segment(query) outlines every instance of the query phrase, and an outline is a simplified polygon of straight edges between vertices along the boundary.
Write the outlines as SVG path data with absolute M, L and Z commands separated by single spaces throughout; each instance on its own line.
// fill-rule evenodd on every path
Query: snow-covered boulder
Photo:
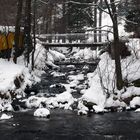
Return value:
M 101 86 L 100 83 L 96 83 L 96 81 L 92 81 L 92 84 L 90 88 L 85 91 L 85 94 L 80 98 L 84 101 L 88 103 L 86 104 L 91 103 L 89 104 L 93 103 L 91 104 L 96 105 L 100 108 L 102 108 L 103 111 L 106 99 L 106 95 L 104 94 Z
M 4 120 L 12 118 L 13 116 L 8 115 L 4 113 L 3 113 L 0 118 L 0 120 Z
M 76 59 L 80 59 L 89 60 L 97 59 L 97 58 L 99 55 L 99 51 L 97 50 L 98 51 L 93 50 L 93 52 L 90 48 L 87 48 L 79 50 L 77 53 L 75 53 L 73 57 Z
M 82 101 L 79 101 L 78 104 L 78 108 L 77 106 L 78 110 L 78 115 L 86 115 L 88 113 L 89 109 L 84 105 Z
M 38 108 L 40 106 L 41 102 L 41 98 L 34 96 L 32 96 L 28 98 L 26 102 L 26 106 L 29 108 Z
M 136 112 L 140 112 L 140 108 L 139 108 L 134 111 Z
M 140 106 L 140 97 L 134 97 L 130 103 L 130 107 L 133 108 L 137 107 L 135 106 Z
M 115 98 L 117 99 L 114 99 L 114 96 L 110 96 L 106 101 L 105 106 L 107 108 L 115 108 L 126 107 L 127 106 L 124 102 L 119 100 L 120 99 Z
M 71 105 L 76 101 L 76 99 L 72 97 L 74 96 L 70 95 L 72 94 L 67 91 L 64 92 L 56 96 L 56 100 L 58 103 L 60 108 L 69 109 L 71 109 Z
M 50 111 L 46 108 L 41 108 L 37 109 L 34 113 L 34 116 L 38 117 L 42 117 L 49 118 L 50 116 Z

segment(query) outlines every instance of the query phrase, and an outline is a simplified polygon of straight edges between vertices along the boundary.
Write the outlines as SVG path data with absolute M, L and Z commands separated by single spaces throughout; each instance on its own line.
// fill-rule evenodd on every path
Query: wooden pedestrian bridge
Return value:
M 93 50 L 97 48 L 98 47 L 102 47 L 107 46 L 108 43 L 107 38 L 107 33 L 101 33 L 103 34 L 95 33 L 97 34 L 91 33 L 70 33 L 68 34 L 48 34 L 40 35 L 37 37 L 42 43 L 42 44 L 45 48 L 58 47 L 78 47 L 82 48 L 87 47 L 91 47 Z

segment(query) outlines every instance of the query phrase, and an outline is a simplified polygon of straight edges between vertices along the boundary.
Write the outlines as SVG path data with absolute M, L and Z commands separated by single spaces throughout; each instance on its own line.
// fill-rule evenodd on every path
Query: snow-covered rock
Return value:
M 50 98 L 44 97 L 39 97 L 33 96 L 29 97 L 26 101 L 26 106 L 29 108 L 35 108 L 42 107 L 44 105 L 48 107 L 49 108 L 61 108 L 68 109 L 72 109 L 71 106 L 76 100 L 75 97 L 74 99 L 70 92 L 66 91 L 62 93 L 57 95 L 54 97 L 48 97 Z
M 139 108 L 134 111 L 136 112 L 140 112 L 140 108 Z
M 66 92 L 64 92 L 56 96 L 56 100 L 59 104 L 60 109 L 62 107 L 63 108 L 64 106 L 64 109 L 71 109 L 71 105 L 75 102 L 73 101 L 76 101 L 76 99 L 74 99 L 72 95 L 71 96 L 71 92 L 70 94 L 67 90 Z
M 134 97 L 130 103 L 130 107 L 133 108 L 137 107 L 135 106 L 140 106 L 140 97 Z
M 78 102 L 78 108 L 77 106 L 78 110 L 78 115 L 86 115 L 89 110 L 83 103 L 81 100 Z
M 104 112 L 104 108 L 100 107 L 101 106 L 94 105 L 93 108 L 95 112 L 96 113 L 100 113 Z
M 34 96 L 32 96 L 28 98 L 26 102 L 26 106 L 29 108 L 38 108 L 40 106 L 41 102 L 41 98 Z
M 8 115 L 4 113 L 3 113 L 0 118 L 0 120 L 4 120 L 12 118 L 12 116 Z
M 90 102 L 97 105 L 98 106 L 100 106 L 98 107 L 104 109 L 105 102 L 106 100 L 106 96 L 103 92 L 102 88 L 99 83 L 95 83 L 93 80 L 94 83 L 92 83 L 92 86 L 88 89 L 84 92 L 86 93 L 80 98 L 85 101 Z
M 50 116 L 50 111 L 46 108 L 39 108 L 34 112 L 34 116 L 38 117 L 42 117 L 49 118 Z
M 90 60 L 97 59 L 99 56 L 99 51 L 98 50 L 94 51 L 96 50 L 91 50 L 90 48 L 87 48 L 79 50 L 77 53 L 75 53 L 73 57 L 76 59 Z
M 113 97 L 114 96 L 110 96 L 106 101 L 105 106 L 106 108 L 117 107 L 126 107 L 127 106 L 124 102 L 119 100 L 119 99 L 114 100 Z

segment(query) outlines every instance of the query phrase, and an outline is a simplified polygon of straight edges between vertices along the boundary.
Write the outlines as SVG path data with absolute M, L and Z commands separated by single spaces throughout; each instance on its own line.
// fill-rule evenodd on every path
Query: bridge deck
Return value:
M 41 44 L 45 47 L 93 47 L 93 48 L 106 46 L 108 44 L 106 43 L 99 42 L 97 43 L 70 43 L 72 44 L 68 43 L 43 43 Z
M 42 43 L 43 46 L 47 48 L 48 47 L 91 47 L 96 49 L 98 47 L 102 47 L 107 45 L 107 38 L 106 40 L 107 34 L 104 33 L 100 34 L 92 34 L 88 33 L 90 34 L 80 33 L 71 33 L 69 34 L 48 34 L 40 36 L 38 36 L 38 38 Z M 99 40 L 95 41 L 94 42 L 94 37 L 95 35 L 99 37 L 101 34 L 102 40 L 102 42 L 99 42 Z
M 94 62 L 55 62 L 56 65 L 97 65 L 97 61 L 92 61 Z

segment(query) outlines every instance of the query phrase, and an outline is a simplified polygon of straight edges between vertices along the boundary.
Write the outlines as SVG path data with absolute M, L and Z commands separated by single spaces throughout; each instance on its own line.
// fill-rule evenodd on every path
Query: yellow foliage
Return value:
M 11 48 L 13 47 L 14 43 L 14 33 L 10 32 L 7 37 L 8 41 L 8 48 L 12 49 Z
M 3 50 L 9 49 L 13 48 L 14 42 L 14 33 L 10 32 L 10 34 L 9 32 L 7 36 L 3 34 L 0 34 L 0 51 Z M 20 33 L 19 40 L 19 47 L 23 47 L 23 33 Z
M 7 44 L 7 40 L 5 35 L 3 34 L 1 34 L 0 37 L 0 50 L 6 50 L 8 46 Z

